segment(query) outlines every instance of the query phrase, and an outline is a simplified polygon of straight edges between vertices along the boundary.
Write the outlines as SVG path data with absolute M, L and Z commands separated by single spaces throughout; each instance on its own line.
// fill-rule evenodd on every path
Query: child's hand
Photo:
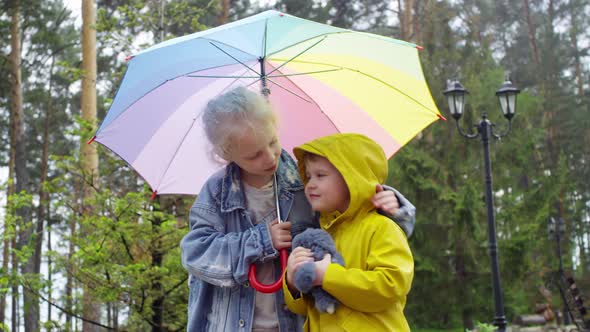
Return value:
M 320 286 L 323 284 L 323 280 L 328 267 L 332 262 L 331 261 L 331 255 L 329 254 L 325 254 L 323 259 L 321 261 L 317 261 L 314 263 L 316 266 L 316 277 L 313 283 L 314 286 Z
M 276 220 L 270 223 L 270 233 L 273 245 L 275 249 L 279 250 L 291 247 L 291 231 L 290 233 L 291 226 L 291 222 L 284 222 L 280 223 Z
M 301 264 L 308 262 L 313 262 L 313 258 L 312 255 L 311 250 L 303 247 L 296 247 L 289 256 L 287 264 L 287 271 L 286 275 L 288 288 L 292 290 L 292 291 L 296 291 L 293 280 L 295 272 Z
M 378 209 L 380 209 L 385 213 L 391 216 L 395 215 L 396 212 L 399 208 L 399 203 L 396 196 L 394 192 L 389 190 L 384 190 L 380 184 L 376 184 L 376 194 L 372 198 L 373 205 Z

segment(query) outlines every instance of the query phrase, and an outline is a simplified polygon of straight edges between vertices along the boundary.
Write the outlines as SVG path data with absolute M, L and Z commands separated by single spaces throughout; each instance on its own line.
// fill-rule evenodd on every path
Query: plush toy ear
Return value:
M 309 262 L 302 265 L 297 270 L 294 275 L 294 284 L 297 289 L 302 292 L 305 293 L 309 292 L 313 287 L 313 282 L 315 279 L 315 264 Z

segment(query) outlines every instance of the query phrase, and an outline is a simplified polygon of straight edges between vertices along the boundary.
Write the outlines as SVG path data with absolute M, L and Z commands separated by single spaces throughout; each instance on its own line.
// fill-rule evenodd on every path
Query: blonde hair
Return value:
M 263 97 L 247 89 L 246 87 L 240 86 L 220 95 L 208 102 L 202 114 L 202 121 L 206 136 L 213 148 L 213 153 L 217 156 L 227 161 L 231 160 L 231 153 L 232 139 L 242 134 L 248 129 L 258 132 L 276 128 L 277 124 L 277 120 L 275 112 L 269 102 Z

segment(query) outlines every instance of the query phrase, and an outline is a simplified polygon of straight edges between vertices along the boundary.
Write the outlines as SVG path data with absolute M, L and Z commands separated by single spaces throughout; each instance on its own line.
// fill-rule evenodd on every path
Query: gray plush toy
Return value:
M 310 293 L 315 301 L 315 307 L 321 312 L 334 313 L 338 302 L 335 298 L 318 286 L 312 285 L 316 275 L 315 264 L 309 261 L 298 268 L 294 275 L 294 284 L 297 289 L 305 294 Z M 293 238 L 292 245 L 293 248 L 300 246 L 311 250 L 315 261 L 322 260 L 327 253 L 331 254 L 331 261 L 344 266 L 344 262 L 343 258 L 336 250 L 334 242 L 330 235 L 325 230 L 319 229 L 308 229 Z

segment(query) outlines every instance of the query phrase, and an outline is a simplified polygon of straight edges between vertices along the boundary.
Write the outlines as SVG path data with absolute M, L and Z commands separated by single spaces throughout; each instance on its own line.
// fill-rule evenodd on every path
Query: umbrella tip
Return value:
M 152 201 L 156 198 L 157 194 L 157 190 L 153 191 L 153 192 L 151 196 L 151 199 Z
M 424 47 L 419 45 L 414 46 L 420 51 L 424 49 Z
M 87 141 L 87 143 L 88 145 L 92 143 L 96 138 L 96 136 L 93 136 L 92 138 Z
M 438 119 L 440 119 L 446 122 L 447 120 L 443 115 L 439 114 L 436 115 L 440 118 Z
M 125 59 L 126 63 L 127 62 L 133 58 L 135 56 L 133 55 L 128 55 Z

